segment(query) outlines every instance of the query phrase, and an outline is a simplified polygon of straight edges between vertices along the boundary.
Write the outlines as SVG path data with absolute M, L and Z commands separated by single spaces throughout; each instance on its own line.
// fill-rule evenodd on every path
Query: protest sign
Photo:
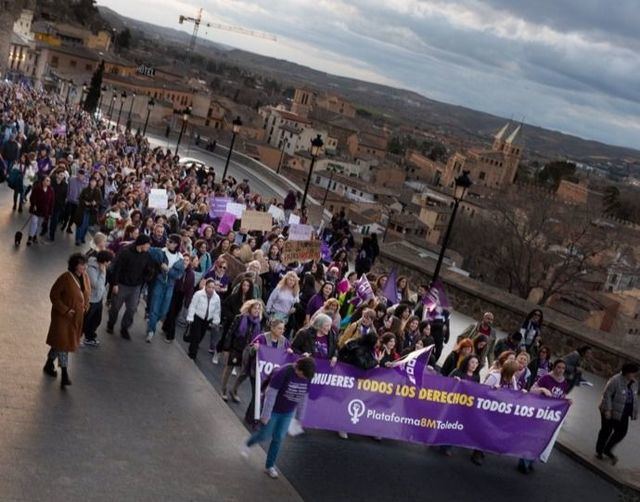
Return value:
M 435 445 L 451 445 L 529 459 L 545 458 L 544 453 L 552 443 L 569 407 L 568 400 L 549 398 L 534 394 L 504 389 L 497 389 L 471 382 L 440 376 L 427 369 L 419 357 L 398 367 L 374 369 L 367 371 L 341 362 L 331 368 L 329 360 L 316 359 L 316 372 L 310 386 L 308 400 L 302 424 L 307 427 Z M 258 353 L 256 390 L 261 388 L 258 380 L 279 366 L 295 361 L 298 357 L 281 350 L 261 346 Z
M 289 240 L 285 241 L 281 255 L 282 264 L 288 264 L 296 261 L 302 263 L 312 260 L 315 261 L 319 260 L 320 256 L 320 241 L 292 241 Z
M 289 222 L 288 220 L 289 225 L 296 225 L 300 223 L 300 216 L 291 213 L 289 217 Z
M 168 195 L 166 189 L 151 189 L 148 198 L 148 207 L 156 209 L 168 209 Z
M 212 218 L 221 218 L 225 214 L 227 205 L 228 202 L 232 202 L 232 199 L 227 197 L 219 197 L 211 196 L 209 199 L 209 206 L 210 210 L 209 213 Z
M 242 215 L 246 208 L 247 207 L 243 204 L 231 202 L 227 202 L 226 207 L 226 213 L 229 213 L 234 215 L 238 219 L 242 217 Z
M 293 224 L 289 226 L 288 237 L 289 241 L 306 241 L 310 240 L 313 232 L 313 227 L 309 225 L 297 224 Z
M 249 231 L 253 230 L 264 231 L 270 231 L 272 228 L 272 215 L 266 212 L 251 210 L 246 210 L 242 213 L 241 228 Z
M 236 219 L 235 215 L 228 213 L 224 213 L 222 216 L 218 225 L 217 232 L 222 235 L 225 235 L 232 230 Z
M 283 210 L 277 206 L 273 204 L 268 208 L 268 213 L 272 215 L 273 219 L 278 222 L 284 222 L 285 220 L 285 214 Z

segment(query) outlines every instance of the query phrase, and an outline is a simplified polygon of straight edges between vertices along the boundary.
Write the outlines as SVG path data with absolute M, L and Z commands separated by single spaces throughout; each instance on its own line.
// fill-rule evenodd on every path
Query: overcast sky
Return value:
M 278 43 L 221 31 L 201 29 L 201 35 L 216 41 L 258 53 L 293 61 L 327 72 L 415 90 L 432 99 L 458 104 L 538 125 L 609 143 L 640 148 L 640 8 L 636 0 L 433 0 L 98 0 L 98 4 L 108 6 L 125 15 L 161 25 L 178 28 L 178 14 L 195 16 L 199 7 L 205 8 L 205 20 L 223 22 L 273 33 L 278 36 Z

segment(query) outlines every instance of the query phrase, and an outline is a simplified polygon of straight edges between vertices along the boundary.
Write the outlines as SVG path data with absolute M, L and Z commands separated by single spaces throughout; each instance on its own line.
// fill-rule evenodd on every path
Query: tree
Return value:
M 84 102 L 84 110 L 89 113 L 93 114 L 95 112 L 98 105 L 101 93 L 103 77 L 105 68 L 104 60 L 102 60 L 92 77 L 91 84 Z
M 432 160 L 432 161 L 436 161 L 445 162 L 447 158 L 447 150 L 445 146 L 440 143 L 436 143 L 432 148 L 429 154 L 428 153 L 428 158 Z
M 554 191 L 559 185 L 561 180 L 570 177 L 574 175 L 576 170 L 576 164 L 565 161 L 553 161 L 548 163 L 542 168 L 538 174 L 538 179 L 541 183 L 553 185 Z
M 606 249 L 610 242 L 592 222 L 598 215 L 586 208 L 565 205 L 546 200 L 531 207 L 531 193 L 503 192 L 491 201 L 485 216 L 470 218 L 462 216 L 455 224 L 451 247 L 461 253 L 469 264 L 474 275 L 482 277 L 485 282 L 503 288 L 522 298 L 528 299 L 533 290 L 539 291 L 539 303 L 544 304 L 554 295 L 561 292 L 567 294 L 580 289 L 582 277 L 587 273 L 601 269 L 596 257 Z
M 129 49 L 131 47 L 132 39 L 131 31 L 127 28 L 125 28 L 117 34 L 116 39 L 116 45 L 118 52 Z
M 393 136 L 390 140 L 388 146 L 388 152 L 392 154 L 401 155 L 403 155 L 405 151 L 401 139 L 397 136 Z

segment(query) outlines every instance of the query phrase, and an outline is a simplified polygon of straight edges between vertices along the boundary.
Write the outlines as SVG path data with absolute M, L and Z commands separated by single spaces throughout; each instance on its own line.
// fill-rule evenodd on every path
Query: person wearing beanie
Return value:
M 149 251 L 156 273 L 149 298 L 149 314 L 147 326 L 147 331 L 146 342 L 150 344 L 155 334 L 156 328 L 158 321 L 165 317 L 169 310 L 173 293 L 175 282 L 183 277 L 188 263 L 184 259 L 180 251 L 181 237 L 176 234 L 171 234 L 168 239 L 165 247 L 161 249 L 153 247 Z
M 142 286 L 151 276 L 153 271 L 153 264 L 149 254 L 150 244 L 150 238 L 144 234 L 138 236 L 132 244 L 124 248 L 118 255 L 113 264 L 112 276 L 114 285 L 112 290 L 113 294 L 106 331 L 112 335 L 121 307 L 125 304 L 125 311 L 121 323 L 121 336 L 125 339 L 130 339 L 129 329 L 132 324 L 137 307 Z

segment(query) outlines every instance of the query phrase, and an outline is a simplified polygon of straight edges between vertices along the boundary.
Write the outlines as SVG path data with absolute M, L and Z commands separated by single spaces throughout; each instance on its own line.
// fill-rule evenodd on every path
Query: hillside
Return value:
M 508 119 L 456 105 L 435 101 L 415 92 L 329 74 L 287 61 L 232 48 L 203 39 L 198 39 L 199 53 L 281 81 L 288 86 L 306 85 L 320 89 L 329 89 L 352 101 L 358 107 L 373 111 L 389 118 L 456 137 L 473 144 L 479 142 L 486 144 L 487 138 Z M 530 156 L 549 159 L 562 158 L 585 162 L 603 162 L 640 164 L 640 151 L 606 144 L 526 124 L 525 133 L 526 148 Z M 190 35 L 179 30 L 163 27 L 121 16 L 112 10 L 104 7 L 99 7 L 101 15 L 108 23 L 117 28 L 129 27 L 134 34 L 142 35 L 154 41 L 172 44 L 188 45 Z

